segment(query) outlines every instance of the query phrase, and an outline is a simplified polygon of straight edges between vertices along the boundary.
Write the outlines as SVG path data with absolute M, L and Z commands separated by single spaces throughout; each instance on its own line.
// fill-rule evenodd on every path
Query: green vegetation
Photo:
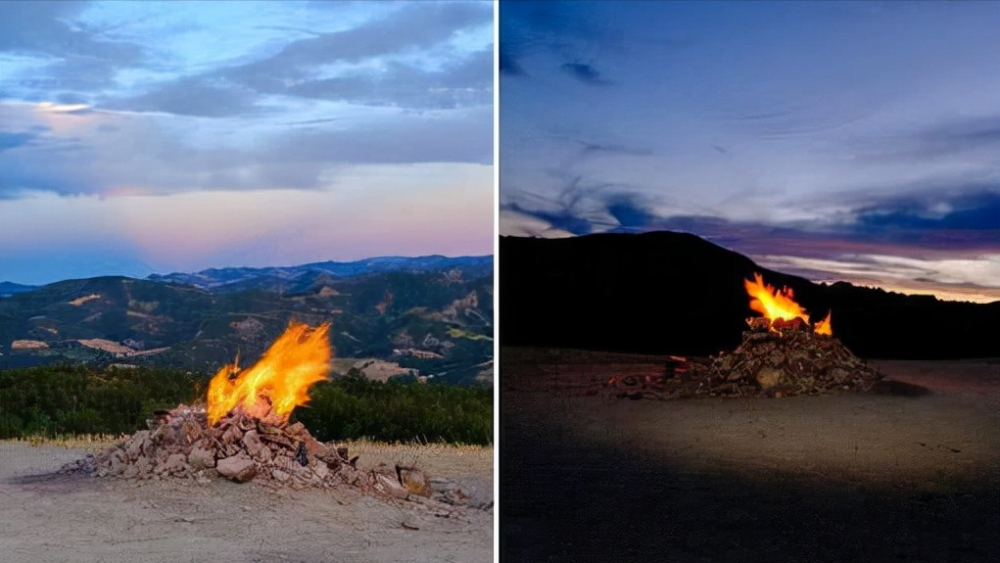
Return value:
M 152 368 L 99 370 L 89 366 L 55 365 L 0 371 L 0 438 L 65 435 L 130 433 L 145 427 L 145 421 L 154 410 L 171 408 L 183 402 L 191 403 L 202 393 L 197 377 L 182 371 Z
M 162 368 L 108 369 L 72 364 L 0 370 L 0 439 L 130 433 L 146 427 L 145 422 L 155 410 L 172 408 L 181 403 L 192 404 L 202 399 L 209 375 Z M 310 391 L 311 401 L 307 407 L 297 409 L 295 415 L 317 439 L 324 441 L 366 438 L 373 441 L 392 442 L 422 441 L 467 444 L 492 444 L 492 390 L 487 388 L 393 382 L 372 382 L 354 374 L 315 385 Z
M 384 383 L 355 376 L 348 376 L 315 385 L 310 391 L 311 401 L 307 407 L 296 409 L 296 417 L 321 441 L 369 439 L 374 441 L 397 442 L 419 441 L 483 445 L 492 443 L 493 433 L 492 421 L 493 393 L 490 388 L 406 383 L 394 380 Z

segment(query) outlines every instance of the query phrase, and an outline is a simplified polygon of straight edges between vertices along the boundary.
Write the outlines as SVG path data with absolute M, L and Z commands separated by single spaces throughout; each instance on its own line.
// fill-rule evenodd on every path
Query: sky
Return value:
M 494 247 L 494 7 L 491 1 L 434 2 L 292 1 L 268 2 L 0 1 L 0 281 L 34 284 L 101 275 L 135 276 L 231 266 L 281 266 L 328 260 L 353 260 L 376 256 L 489 255 Z
M 933 294 L 941 299 L 987 302 L 1000 300 L 1000 32 L 1000 2 L 873 1 L 869 2 L 516 2 L 501 0 L 499 7 L 500 235 L 562 237 L 596 232 L 687 231 L 749 256 L 762 266 L 824 282 L 843 281 L 900 292 Z

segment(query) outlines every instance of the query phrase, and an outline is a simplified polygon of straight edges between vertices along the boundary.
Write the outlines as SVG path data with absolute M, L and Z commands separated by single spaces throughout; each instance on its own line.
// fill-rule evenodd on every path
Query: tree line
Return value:
M 85 365 L 48 365 L 0 370 L 0 439 L 108 434 L 128 434 L 147 427 L 146 422 L 156 410 L 173 408 L 182 403 L 192 405 L 202 402 L 210 375 L 168 368 L 142 367 L 131 369 L 102 368 Z M 368 380 L 356 372 L 314 385 L 311 389 L 309 405 L 296 409 L 292 416 L 305 424 L 315 438 L 322 441 L 360 439 L 389 442 L 418 441 L 485 445 L 492 443 L 492 389 L 449 385 L 434 385 L 392 381 L 386 383 Z

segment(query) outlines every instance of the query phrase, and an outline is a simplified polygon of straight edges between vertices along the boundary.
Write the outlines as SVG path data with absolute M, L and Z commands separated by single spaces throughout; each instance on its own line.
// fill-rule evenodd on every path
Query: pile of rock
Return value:
M 301 423 L 254 418 L 234 411 L 213 426 L 208 426 L 205 410 L 182 405 L 170 411 L 158 411 L 155 418 L 148 421 L 149 429 L 140 431 L 117 443 L 102 454 L 85 458 L 64 467 L 62 473 L 83 473 L 99 477 L 138 479 L 187 478 L 205 483 L 220 476 L 238 483 L 251 481 L 274 487 L 306 488 L 311 487 L 328 488 L 344 484 L 396 498 L 406 498 L 412 495 L 431 497 L 431 490 L 427 477 L 416 468 L 384 465 L 367 469 L 357 468 L 358 456 L 350 457 L 346 446 L 316 441 Z
M 721 353 L 705 362 L 672 361 L 668 366 L 663 386 L 669 396 L 737 396 L 760 395 L 775 397 L 798 395 L 811 395 L 841 391 L 868 391 L 884 376 L 871 365 L 854 355 L 836 337 L 818 334 L 807 324 L 799 319 L 769 323 L 765 318 L 752 318 L 747 320 L 751 330 L 744 332 L 741 344 L 731 353 Z

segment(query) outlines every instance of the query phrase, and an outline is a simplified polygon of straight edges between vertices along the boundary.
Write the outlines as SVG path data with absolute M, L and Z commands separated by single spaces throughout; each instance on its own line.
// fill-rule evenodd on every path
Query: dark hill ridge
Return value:
M 855 353 L 864 357 L 930 359 L 973 357 L 1000 357 L 1000 303 L 982 305 L 939 301 L 929 296 L 908 296 L 841 283 L 829 286 L 762 268 L 746 257 L 713 244 L 694 235 L 669 231 L 638 234 L 598 234 L 562 239 L 500 237 L 501 344 L 510 345 L 560 347 L 661 354 L 708 355 L 737 346 L 747 318 L 753 315 L 743 283 L 759 271 L 769 285 L 792 287 L 796 299 L 817 321 L 831 309 L 834 334 Z

